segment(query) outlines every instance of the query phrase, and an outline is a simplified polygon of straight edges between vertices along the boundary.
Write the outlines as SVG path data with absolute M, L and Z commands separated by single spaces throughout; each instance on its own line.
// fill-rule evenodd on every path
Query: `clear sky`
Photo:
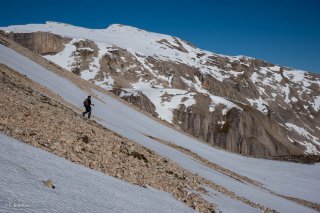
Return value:
M 40 23 L 47 21 L 57 21 L 90 28 L 105 28 L 109 25 L 115 23 L 128 25 L 155 32 L 173 35 L 188 41 L 201 48 L 217 53 L 229 55 L 245 55 L 265 60 L 290 67 L 320 73 L 320 0 L 210 0 L 179 0 L 168 0 L 154 1 L 148 0 L 138 1 L 114 0 L 110 1 L 84 0 L 73 1 L 69 0 L 60 1 L 56 0 L 26 0 L 14 1 L 0 0 L 0 26 L 5 26 L 17 24 Z

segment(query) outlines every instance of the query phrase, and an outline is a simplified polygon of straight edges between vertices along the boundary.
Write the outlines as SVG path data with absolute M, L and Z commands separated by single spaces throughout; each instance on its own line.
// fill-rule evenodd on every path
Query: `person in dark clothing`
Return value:
M 88 113 L 88 117 L 90 120 L 91 114 L 91 105 L 93 106 L 95 105 L 91 103 L 91 96 L 87 96 L 89 97 L 86 99 L 85 98 L 84 104 L 85 110 L 87 111 L 83 112 L 83 116 Z

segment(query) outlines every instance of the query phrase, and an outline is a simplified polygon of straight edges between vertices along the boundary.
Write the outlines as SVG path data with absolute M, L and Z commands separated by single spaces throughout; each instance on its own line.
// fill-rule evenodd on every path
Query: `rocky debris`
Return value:
M 204 193 L 201 180 L 191 173 L 181 168 L 174 163 L 141 146 L 110 131 L 95 122 L 95 121 L 82 118 L 72 109 L 64 105 L 64 101 L 58 102 L 43 93 L 39 92 L 36 88 L 42 87 L 3 65 L 0 65 L 0 99 L 1 97 L 0 127 L 1 131 L 15 138 L 65 158 L 71 161 L 88 167 L 134 184 L 145 187 L 151 186 L 156 189 L 171 193 L 175 198 L 184 202 L 189 206 L 202 212 L 214 212 L 215 205 L 208 202 L 202 198 L 201 193 Z M 44 182 L 49 188 L 54 186 L 51 181 Z M 195 193 L 191 196 L 189 192 L 191 189 Z
M 287 199 L 300 204 L 313 209 L 319 212 L 320 210 L 320 204 L 312 202 L 297 198 L 295 198 L 287 196 L 279 195 L 280 196 Z
M 43 180 L 44 185 L 48 187 L 49 188 L 55 189 L 56 188 L 53 184 L 53 181 L 49 179 L 50 180 L 44 181 Z
M 319 163 L 320 161 L 320 156 L 318 155 L 284 155 L 286 156 L 271 157 L 269 158 L 273 160 L 286 161 L 298 163 L 309 164 Z

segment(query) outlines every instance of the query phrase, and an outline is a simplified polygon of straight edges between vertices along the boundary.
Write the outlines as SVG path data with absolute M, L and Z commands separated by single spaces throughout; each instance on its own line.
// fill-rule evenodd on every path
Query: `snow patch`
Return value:
M 267 109 L 268 103 L 266 101 L 261 98 L 261 97 L 260 95 L 259 99 L 249 99 L 249 98 L 247 99 L 250 103 L 253 107 L 254 106 L 260 111 L 264 113 L 268 113 L 268 107 Z
M 297 102 L 299 100 L 295 97 L 293 97 L 291 98 L 292 102 Z
M 295 131 L 299 134 L 310 140 L 310 141 L 306 141 L 300 142 L 302 141 L 296 141 L 298 142 L 302 145 L 306 147 L 306 151 L 305 152 L 309 154 L 320 154 L 320 152 L 318 149 L 320 146 L 320 142 L 319 138 L 316 137 L 312 135 L 305 129 L 294 124 L 290 123 L 286 123 L 286 126 L 290 129 L 291 129 Z M 312 143 L 310 143 L 311 140 Z
M 254 73 L 250 76 L 250 78 L 253 83 L 253 84 L 257 84 L 256 83 L 258 79 L 258 74 L 256 72 L 252 72 Z
M 126 91 L 131 92 L 135 90 L 141 91 L 145 95 L 146 95 L 155 106 L 155 110 L 158 114 L 160 118 L 170 123 L 173 123 L 173 110 L 178 109 L 181 104 L 185 105 L 186 108 L 195 104 L 196 102 L 193 97 L 194 93 L 183 90 L 176 89 L 160 88 L 156 88 L 149 82 L 144 82 L 140 81 L 137 83 L 132 84 L 134 90 L 130 89 L 126 89 Z
M 112 90 L 114 85 L 114 79 L 111 78 L 113 77 L 106 75 L 108 74 L 105 74 L 104 79 L 101 81 L 97 81 L 96 79 L 94 83 L 99 86 L 103 88 L 108 90 Z
M 219 105 L 221 104 L 225 106 L 225 109 L 222 110 L 222 114 L 225 115 L 227 112 L 228 111 L 233 108 L 238 108 L 236 109 L 242 110 L 239 106 L 230 101 L 229 101 L 224 98 L 219 96 L 215 96 L 210 94 L 209 96 L 210 96 L 212 103 L 211 101 L 211 105 L 209 105 L 209 111 L 211 112 L 215 111 L 215 108 Z
M 320 108 L 320 95 L 318 96 L 316 96 L 314 100 L 313 106 L 314 110 L 318 112 Z
M 74 43 L 79 41 L 79 39 L 72 39 L 67 45 L 66 43 L 64 50 L 60 52 L 55 55 L 48 55 L 42 56 L 49 60 L 57 64 L 67 70 L 71 71 L 73 65 L 74 57 L 73 53 L 76 51 L 76 47 L 74 44 Z

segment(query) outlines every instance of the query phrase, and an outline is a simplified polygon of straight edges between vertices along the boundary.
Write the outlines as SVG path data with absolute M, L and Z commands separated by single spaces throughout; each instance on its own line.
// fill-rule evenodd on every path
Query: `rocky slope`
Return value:
M 317 188 L 319 165 L 303 165 L 243 157 L 219 150 L 198 142 L 191 137 L 180 133 L 136 111 L 120 100 L 99 87 L 84 80 L 40 56 L 22 47 L 8 38 L 0 35 L 0 60 L 3 65 L 0 66 L 1 108 L 0 128 L 2 132 L 81 164 L 113 176 L 141 186 L 156 188 L 170 193 L 198 211 L 205 212 L 212 211 L 213 207 L 217 205 L 216 211 L 237 212 L 255 212 L 261 210 L 268 212 L 273 210 L 288 212 L 294 209 L 303 212 L 311 212 L 319 209 Z M 81 111 L 77 108 L 82 104 L 80 99 L 89 93 L 94 97 L 95 106 L 93 118 L 100 124 L 80 118 Z M 135 142 L 123 138 L 104 128 L 105 127 L 112 129 L 121 135 L 128 137 Z M 154 134 L 155 128 L 160 133 Z
M 215 206 L 207 202 L 197 193 L 192 193 L 188 191 L 191 189 L 200 193 L 206 193 L 202 186 L 204 180 L 187 171 L 182 169 L 172 162 L 143 147 L 140 146 L 104 128 L 93 121 L 88 120 L 84 118 L 80 118 L 74 110 L 66 106 L 62 100 L 57 101 L 46 94 L 51 92 L 46 89 L 38 85 L 7 67 L 0 64 L 0 97 L 2 101 L 0 105 L 2 109 L 0 113 L 0 130 L 9 135 L 32 145 L 66 158 L 66 159 L 113 176 L 131 183 L 145 187 L 152 187 L 170 193 L 179 200 L 183 201 L 189 206 L 201 212 L 213 212 Z
M 106 29 L 94 30 L 58 23 L 49 22 L 45 24 L 14 26 L 2 28 L 3 34 L 31 50 L 41 54 L 45 57 L 85 79 L 111 91 L 155 116 L 209 143 L 237 153 L 261 157 L 272 156 L 311 154 L 320 154 L 320 116 L 319 112 L 320 104 L 320 79 L 319 75 L 276 65 L 249 57 L 241 56 L 232 57 L 220 55 L 199 49 L 187 42 L 175 37 L 148 32 L 136 28 L 120 25 L 111 25 Z

